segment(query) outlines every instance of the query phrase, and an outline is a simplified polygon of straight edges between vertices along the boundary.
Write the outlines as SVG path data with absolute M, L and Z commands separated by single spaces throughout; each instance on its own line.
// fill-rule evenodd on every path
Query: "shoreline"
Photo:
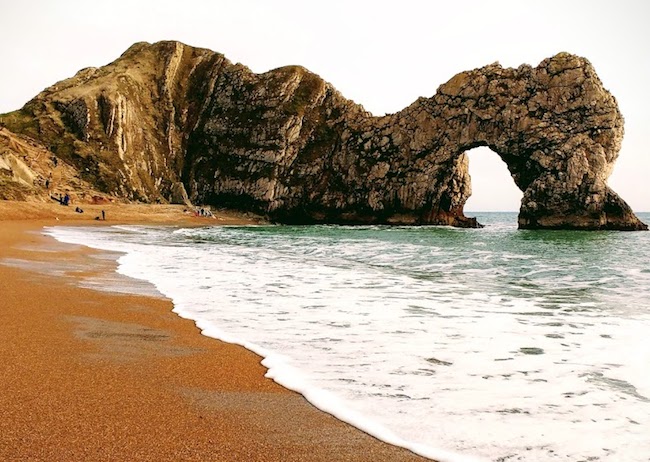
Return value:
M 7 383 L 0 394 L 0 433 L 5 435 L 0 443 L 0 458 L 11 460 L 271 460 L 359 460 L 427 460 L 401 448 L 386 444 L 310 405 L 304 397 L 264 377 L 266 370 L 260 363 L 262 358 L 243 348 L 202 335 L 193 321 L 178 317 L 170 300 L 159 296 L 126 294 L 83 288 L 79 283 L 88 275 L 101 277 L 115 270 L 115 260 L 95 258 L 100 252 L 84 247 L 63 244 L 42 233 L 43 226 L 69 225 L 162 224 L 189 226 L 243 223 L 251 217 L 219 215 L 214 221 L 181 214 L 182 206 L 91 206 L 107 210 L 107 222 L 65 213 L 52 204 L 0 203 L 0 277 L 4 301 L 0 325 L 0 349 L 5 359 L 0 367 Z M 51 266 L 64 263 L 64 271 L 56 273 Z M 25 265 L 8 265 L 6 261 L 24 261 Z

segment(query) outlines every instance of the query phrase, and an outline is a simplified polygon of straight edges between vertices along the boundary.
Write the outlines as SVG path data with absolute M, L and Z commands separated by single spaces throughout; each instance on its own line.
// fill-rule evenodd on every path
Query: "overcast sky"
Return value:
M 422 1 L 412 0 L 337 0 L 317 1 L 262 0 L 94 1 L 0 0 L 0 113 L 17 109 L 47 86 L 75 74 L 81 68 L 108 64 L 136 41 L 176 40 L 221 52 L 233 62 L 241 62 L 257 73 L 289 64 L 301 64 L 333 84 L 344 94 L 377 115 L 401 110 L 420 96 L 431 97 L 439 86 L 459 72 L 499 61 L 503 66 L 536 65 L 543 59 L 564 50 L 590 59 L 605 86 L 616 97 L 626 121 L 624 145 L 609 184 L 636 210 L 650 212 L 650 1 L 638 0 L 545 0 L 541 1 L 473 0 Z M 474 194 L 465 210 L 518 210 L 521 195 L 500 159 L 486 147 L 470 151 Z

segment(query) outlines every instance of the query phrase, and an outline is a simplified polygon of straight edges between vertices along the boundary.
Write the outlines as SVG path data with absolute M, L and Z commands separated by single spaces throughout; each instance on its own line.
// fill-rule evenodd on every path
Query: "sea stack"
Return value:
M 503 68 L 497 63 L 456 75 L 429 98 L 421 98 L 400 112 L 376 118 L 338 92 L 332 85 L 300 66 L 288 66 L 257 75 L 243 65 L 230 63 L 222 54 L 173 42 L 152 43 L 137 43 L 107 67 L 83 69 L 73 77 L 49 87 L 16 112 L 0 116 L 0 122 L 9 131 L 43 145 L 53 155 L 77 171 L 79 179 L 107 195 L 144 202 L 190 201 L 260 213 L 280 223 L 413 224 L 439 224 L 470 227 L 480 225 L 464 215 L 463 207 L 471 192 L 466 150 L 486 145 L 502 158 L 524 194 L 519 215 L 520 229 L 648 229 L 606 182 L 620 150 L 624 121 L 614 97 L 604 88 L 589 60 L 563 52 L 543 61 L 536 67 Z

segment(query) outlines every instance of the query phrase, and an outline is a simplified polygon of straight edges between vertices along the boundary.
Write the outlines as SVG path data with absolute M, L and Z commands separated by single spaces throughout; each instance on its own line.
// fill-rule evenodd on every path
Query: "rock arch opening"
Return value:
M 464 212 L 470 215 L 476 212 L 518 212 L 520 208 L 523 192 L 517 187 L 505 162 L 493 151 L 487 147 L 477 147 L 466 152 L 469 164 L 469 174 L 471 181 L 471 194 L 464 206 Z

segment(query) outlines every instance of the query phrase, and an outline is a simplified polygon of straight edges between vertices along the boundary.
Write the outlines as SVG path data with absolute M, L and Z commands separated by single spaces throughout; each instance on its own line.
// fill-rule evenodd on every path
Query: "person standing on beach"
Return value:
M 102 216 L 102 220 L 105 221 L 105 212 L 103 209 L 101 212 Z

